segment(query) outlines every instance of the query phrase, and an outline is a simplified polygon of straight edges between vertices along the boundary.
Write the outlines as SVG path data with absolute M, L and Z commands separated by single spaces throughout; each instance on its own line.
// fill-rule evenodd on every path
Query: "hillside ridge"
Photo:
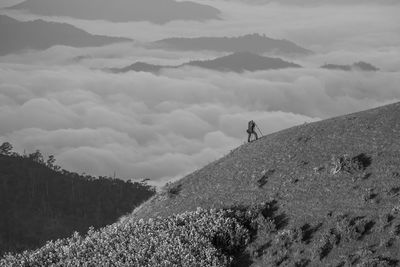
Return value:
M 400 246 L 400 102 L 381 107 L 293 127 L 265 136 L 254 142 L 242 145 L 232 151 L 227 155 L 167 186 L 159 193 L 133 212 L 131 219 L 163 217 L 195 210 L 198 206 L 204 209 L 218 209 L 251 210 L 255 207 L 265 207 L 257 221 L 258 229 L 242 254 L 237 255 L 238 261 L 235 266 L 339 266 L 398 266 L 400 260 L 398 253 Z
M 217 160 L 172 184 L 168 187 L 179 187 L 179 194 L 172 198 L 165 197 L 165 193 L 159 194 L 144 205 L 141 210 L 135 212 L 136 216 L 157 216 L 170 213 L 178 213 L 182 211 L 177 203 L 183 203 L 192 209 L 198 206 L 206 208 L 216 208 L 238 204 L 250 204 L 257 201 L 260 197 L 265 200 L 275 196 L 280 193 L 275 187 L 279 185 L 278 177 L 286 179 L 280 182 L 289 182 L 290 176 L 294 179 L 303 179 L 306 174 L 315 179 L 320 175 L 309 174 L 314 168 L 318 168 L 330 162 L 332 155 L 340 156 L 346 154 L 352 155 L 364 153 L 373 156 L 383 152 L 378 148 L 395 153 L 396 149 L 400 147 L 399 141 L 393 139 L 393 134 L 400 130 L 400 119 L 397 118 L 400 113 L 400 102 L 381 107 L 296 126 L 267 135 L 252 143 L 241 145 L 222 158 Z M 256 182 L 266 172 L 271 169 L 275 169 L 274 187 L 267 186 L 259 188 Z M 219 196 L 218 201 L 210 203 L 210 193 L 200 196 L 210 189 L 214 194 Z M 231 183 L 237 182 L 236 187 L 241 189 L 237 191 L 229 187 L 223 187 L 224 183 Z M 233 192 L 247 197 L 241 201 L 234 201 Z M 265 192 L 266 188 L 274 188 L 267 198 L 261 197 Z M 357 120 L 359 127 L 353 132 L 351 128 Z M 364 144 L 374 139 L 376 143 L 372 146 Z M 285 169 L 285 172 L 278 173 L 277 169 Z M 163 203 L 161 211 L 157 208 L 160 203 Z M 194 197 L 193 193 L 197 190 L 199 196 Z M 152 206 L 151 210 L 146 211 L 148 205 Z M 203 183 L 203 187 L 198 184 L 201 180 Z M 366 141 L 358 143 L 351 143 L 355 141 Z M 297 164 L 304 164 L 305 169 Z M 372 125 L 366 125 L 369 121 Z M 371 121 L 376 121 L 373 125 Z M 391 136 L 390 140 L 386 137 Z

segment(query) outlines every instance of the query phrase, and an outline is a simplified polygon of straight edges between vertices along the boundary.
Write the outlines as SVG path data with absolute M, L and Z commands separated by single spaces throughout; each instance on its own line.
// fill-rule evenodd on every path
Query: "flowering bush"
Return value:
M 44 246 L 34 251 L 28 251 L 18 254 L 7 254 L 0 261 L 0 266 L 229 266 L 233 260 L 233 256 L 220 247 L 221 243 L 225 246 L 233 247 L 237 250 L 244 247 L 249 241 L 249 231 L 242 225 L 240 218 L 236 218 L 234 212 L 227 210 L 204 210 L 200 208 L 193 212 L 188 212 L 166 218 L 149 219 L 148 221 L 131 219 L 116 223 L 96 231 L 90 229 L 85 237 L 76 233 L 69 238 L 50 241 Z

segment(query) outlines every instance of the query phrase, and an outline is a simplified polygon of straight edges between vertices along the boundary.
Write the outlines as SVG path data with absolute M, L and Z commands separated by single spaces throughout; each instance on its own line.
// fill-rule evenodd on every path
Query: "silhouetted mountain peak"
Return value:
M 209 37 L 187 38 L 171 38 L 160 40 L 150 44 L 149 47 L 177 50 L 194 50 L 192 51 L 209 50 L 223 52 L 238 52 L 245 51 L 257 54 L 270 53 L 268 54 L 297 55 L 305 55 L 313 53 L 310 50 L 303 48 L 292 42 L 287 40 L 283 40 L 273 39 L 266 36 L 255 33 L 236 37 Z
M 118 73 L 122 73 L 130 71 L 143 72 L 158 73 L 161 69 L 166 68 L 170 68 L 173 66 L 168 66 L 156 65 L 138 61 L 133 64 L 126 67 L 120 68 L 114 68 L 110 69 L 111 72 Z
M 279 58 L 266 57 L 262 56 L 249 52 L 244 51 L 242 52 L 238 52 L 225 56 L 211 60 L 199 61 L 192 61 L 183 65 L 195 66 L 210 69 L 222 71 L 233 71 L 235 72 L 252 71 L 288 68 L 292 67 L 297 68 L 302 66 L 297 64 L 285 61 Z
M 157 74 L 161 69 L 173 69 L 186 66 L 198 67 L 218 71 L 236 72 L 253 71 L 289 68 L 297 68 L 301 67 L 300 65 L 282 60 L 283 59 L 266 57 L 247 52 L 238 52 L 225 56 L 209 60 L 202 60 L 190 61 L 190 62 L 175 66 L 161 65 L 155 65 L 142 62 L 137 62 L 129 66 L 122 68 L 113 68 L 108 70 L 117 73 L 121 73 L 130 71 L 143 72 L 149 72 Z
M 321 68 L 336 70 L 350 71 L 354 70 L 359 71 L 379 71 L 379 68 L 376 67 L 371 64 L 366 62 L 361 61 L 359 62 L 353 63 L 352 65 L 348 65 L 330 64 L 324 64 Z
M 49 22 L 39 19 L 32 21 L 19 21 L 6 15 L 0 15 L 0 35 L 3 39 L 0 43 L 0 55 L 11 53 L 19 52 L 26 49 L 43 50 L 55 45 L 62 45 L 78 47 L 100 46 L 120 42 L 132 41 L 131 39 L 125 38 L 94 35 L 88 33 L 71 25 L 65 23 Z
M 353 67 L 354 69 L 358 69 L 364 71 L 377 71 L 380 69 L 376 67 L 371 64 L 366 62 L 361 61 L 359 62 L 353 63 Z
M 220 11 L 213 7 L 206 5 L 199 4 L 194 2 L 169 0 L 116 0 L 112 1 L 102 0 L 70 0 L 66 1 L 62 0 L 27 0 L 9 8 L 11 9 L 22 9 L 36 14 L 50 16 L 67 16 L 80 19 L 97 20 L 106 20 L 116 22 L 143 21 L 149 21 L 155 23 L 164 23 L 175 20 L 197 20 L 218 19 Z

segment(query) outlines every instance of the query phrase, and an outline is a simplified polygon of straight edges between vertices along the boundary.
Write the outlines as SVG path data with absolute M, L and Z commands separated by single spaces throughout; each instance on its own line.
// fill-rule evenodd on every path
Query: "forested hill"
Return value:
M 64 170 L 55 165 L 53 156 L 46 163 L 39 151 L 26 156 L 8 153 L 4 156 L 4 151 L 0 151 L 0 197 L 0 255 L 9 251 L 15 252 L 38 247 L 44 244 L 46 240 L 61 238 L 71 235 L 74 231 L 85 232 L 92 226 L 96 228 L 113 223 L 121 216 L 131 211 L 137 206 L 154 194 L 154 188 L 145 184 L 109 178 L 96 178 L 89 176 L 83 176 Z

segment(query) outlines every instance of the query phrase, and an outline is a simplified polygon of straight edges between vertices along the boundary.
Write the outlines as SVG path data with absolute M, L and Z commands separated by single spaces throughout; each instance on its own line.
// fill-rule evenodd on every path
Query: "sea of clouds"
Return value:
M 19 54 L 0 57 L 0 141 L 10 141 L 14 146 L 16 151 L 30 153 L 39 148 L 45 156 L 54 154 L 58 164 L 68 170 L 97 175 L 114 175 L 127 179 L 151 178 L 153 184 L 161 185 L 167 181 L 178 178 L 215 160 L 247 141 L 246 127 L 248 119 L 254 119 L 265 134 L 296 125 L 396 102 L 400 99 L 400 64 L 399 5 L 370 1 L 366 4 L 344 4 L 300 5 L 274 3 L 259 5 L 249 4 L 244 1 L 230 2 L 220 0 L 200 1 L 222 9 L 223 20 L 204 22 L 173 22 L 163 25 L 154 25 L 146 22 L 126 23 L 95 22 L 53 17 L 46 19 L 71 23 L 93 33 L 133 37 L 137 42 L 112 45 L 99 48 L 74 48 L 58 46 L 44 51 L 29 51 Z M 305 68 L 243 73 L 222 73 L 190 67 L 165 70 L 159 75 L 132 72 L 121 74 L 108 73 L 104 68 L 127 66 L 138 60 L 156 64 L 178 64 L 194 59 L 213 58 L 222 54 L 208 51 L 190 52 L 151 50 L 141 47 L 141 42 L 176 36 L 232 36 L 254 32 L 264 33 L 268 36 L 289 39 L 315 51 L 314 56 L 286 59 L 302 64 Z M 350 64 L 361 59 L 382 68 L 380 72 L 349 72 L 325 70 L 318 67 L 325 63 Z M 20 19 L 30 19 L 36 16 L 2 10 Z

